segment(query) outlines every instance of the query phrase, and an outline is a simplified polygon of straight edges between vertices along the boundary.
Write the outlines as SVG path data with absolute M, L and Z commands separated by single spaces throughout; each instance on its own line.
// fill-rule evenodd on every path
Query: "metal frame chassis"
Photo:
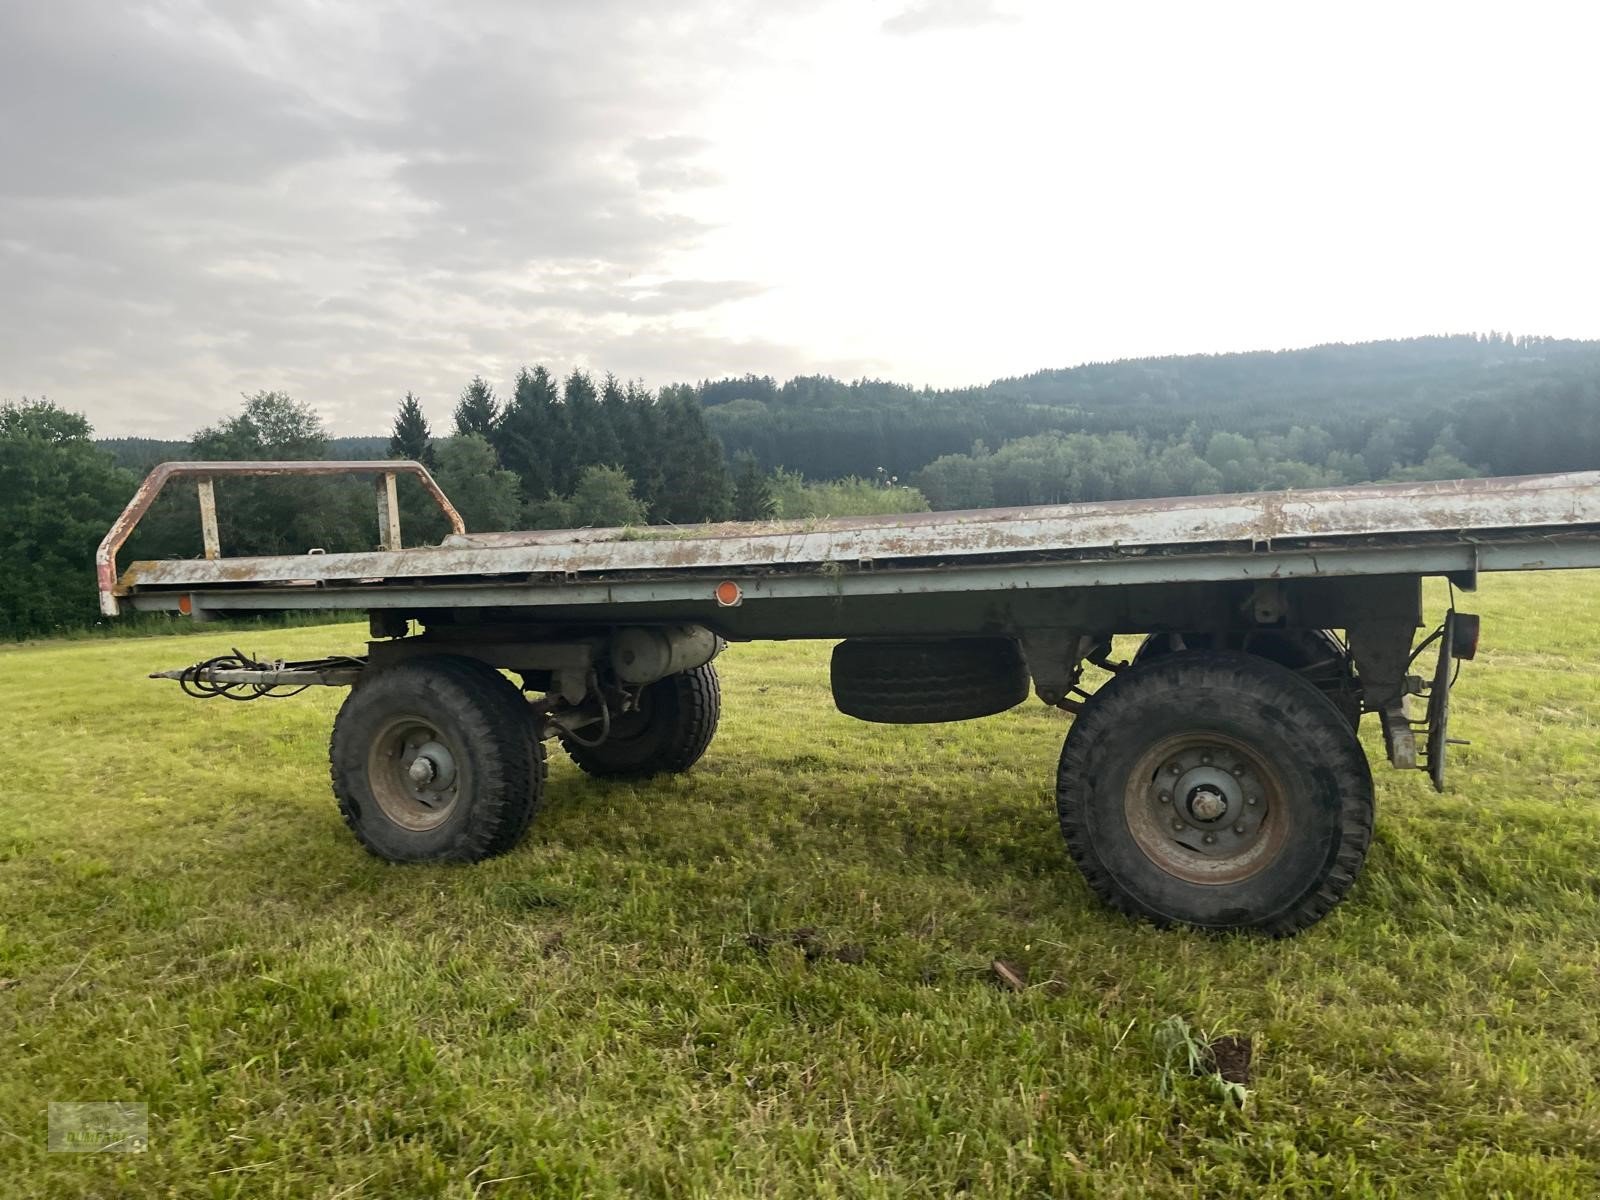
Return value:
M 1314 548 L 1112 557 L 980 565 L 890 569 L 839 564 L 833 572 L 656 573 L 612 578 L 453 578 L 287 581 L 274 585 L 217 583 L 136 591 L 123 597 L 133 609 L 176 610 L 186 597 L 195 610 L 271 611 L 300 609 L 416 612 L 480 608 L 524 611 L 528 619 L 615 622 L 642 619 L 626 608 L 663 609 L 663 619 L 690 617 L 734 636 L 765 606 L 774 602 L 1015 593 L 1191 583 L 1346 579 L 1385 575 L 1446 576 L 1469 591 L 1481 571 L 1600 568 L 1600 533 L 1514 538 L 1502 542 Z M 718 605 L 714 588 L 726 578 L 738 582 L 743 598 L 738 609 Z

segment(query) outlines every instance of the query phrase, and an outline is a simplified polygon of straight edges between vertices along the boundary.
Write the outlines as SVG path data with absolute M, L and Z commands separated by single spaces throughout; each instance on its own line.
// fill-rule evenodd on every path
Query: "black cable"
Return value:
M 204 676 L 219 671 L 316 671 L 346 667 L 365 667 L 364 660 L 354 656 L 340 655 L 312 660 L 270 663 L 256 661 L 235 648 L 231 654 L 215 656 L 185 669 L 179 677 L 180 688 L 189 696 L 205 699 L 220 697 L 240 702 L 263 698 L 288 698 L 299 694 L 314 685 L 310 683 L 295 685 L 237 682 L 219 682 Z
M 1413 650 L 1406 664 L 1407 672 L 1425 649 L 1435 641 L 1442 637 L 1444 629 L 1442 625 L 1436 629 Z

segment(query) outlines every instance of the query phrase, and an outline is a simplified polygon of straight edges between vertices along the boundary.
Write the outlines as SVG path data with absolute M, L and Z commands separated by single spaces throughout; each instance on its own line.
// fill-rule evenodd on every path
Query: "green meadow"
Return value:
M 1421 773 L 1378 772 L 1379 829 L 1363 878 L 1329 919 L 1291 941 L 1153 930 L 1103 910 L 1078 878 L 1058 838 L 1051 789 L 1066 718 L 1035 703 L 984 721 L 933 727 L 868 727 L 831 708 L 825 643 L 734 645 L 722 659 L 724 723 L 706 758 L 687 775 L 632 786 L 591 782 L 554 749 L 545 806 L 519 850 L 477 867 L 396 867 L 368 858 L 342 825 L 328 789 L 325 741 L 341 692 L 243 704 L 190 699 L 145 673 L 239 648 L 292 658 L 359 649 L 362 625 L 32 644 L 0 651 L 6 779 L 0 818 L 0 1191 L 9 1197 L 1127 1196 L 1586 1197 L 1600 1194 L 1600 577 L 1576 574 L 1491 578 L 1463 604 L 1484 614 L 1483 648 L 1457 685 L 1452 790 L 1438 796 Z M 47 1153 L 48 1102 L 131 1101 L 149 1105 L 147 1152 Z M 1203 1048 L 1223 1036 L 1249 1038 L 1253 1056 L 1245 1089 L 1219 1087 Z M 1026 986 L 1002 987 L 993 960 L 1013 964 Z M 1382 754 L 1371 717 L 1363 732 L 1375 763 Z

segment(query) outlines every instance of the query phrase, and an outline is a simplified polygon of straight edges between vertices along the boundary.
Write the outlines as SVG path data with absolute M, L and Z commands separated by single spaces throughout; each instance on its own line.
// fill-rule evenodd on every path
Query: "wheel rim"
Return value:
M 1281 776 L 1262 755 L 1242 741 L 1215 732 L 1194 732 L 1164 738 L 1142 756 L 1128 779 L 1124 806 L 1129 832 L 1150 861 L 1171 875 L 1192 883 L 1219 885 L 1237 883 L 1263 870 L 1278 854 L 1289 834 L 1289 818 Z
M 385 723 L 374 739 L 369 756 L 368 777 L 373 796 L 382 812 L 397 825 L 414 832 L 430 831 L 446 821 L 466 789 L 464 760 L 453 740 L 430 721 L 414 716 L 399 716 Z

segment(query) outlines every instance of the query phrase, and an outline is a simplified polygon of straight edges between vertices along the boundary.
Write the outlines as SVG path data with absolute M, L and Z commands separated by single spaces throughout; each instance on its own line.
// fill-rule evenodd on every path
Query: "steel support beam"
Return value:
M 377 503 L 378 525 L 378 545 L 380 550 L 397 552 L 403 549 L 395 473 L 391 471 L 380 475 L 374 481 Z
M 213 479 L 208 476 L 196 479 L 196 487 L 200 516 L 205 560 L 213 561 L 221 557 L 220 540 Z

